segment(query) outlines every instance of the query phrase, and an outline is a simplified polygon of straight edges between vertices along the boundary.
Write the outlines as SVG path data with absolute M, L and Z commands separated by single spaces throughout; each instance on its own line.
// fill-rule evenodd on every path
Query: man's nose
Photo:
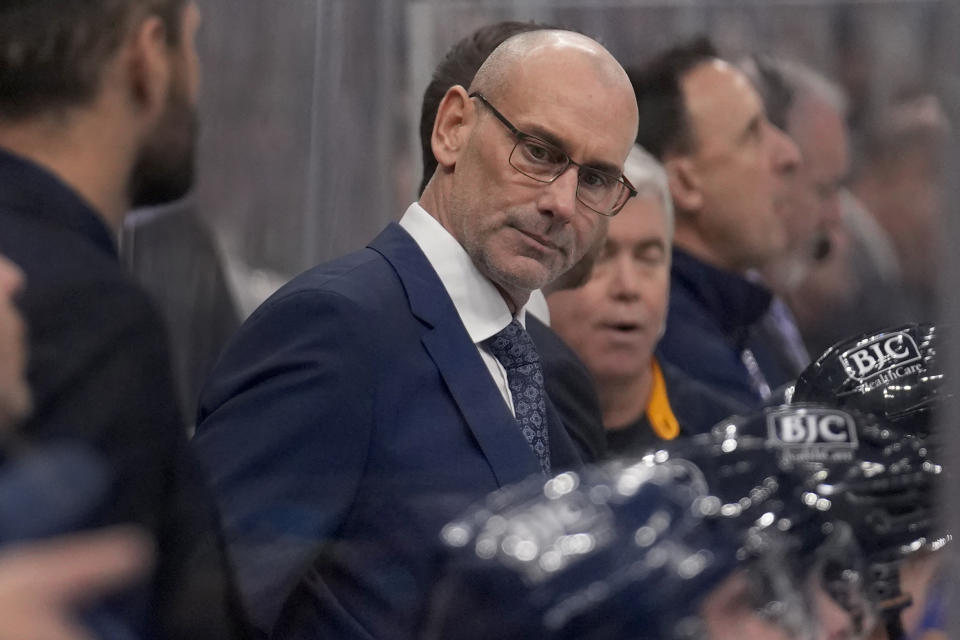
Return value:
M 624 300 L 635 300 L 641 297 L 641 280 L 642 276 L 638 273 L 637 269 L 632 260 L 625 256 L 616 260 L 613 265 L 613 275 L 611 283 L 611 294 L 616 298 Z
M 826 228 L 833 228 L 842 224 L 842 201 L 844 193 L 842 188 L 835 188 L 823 196 L 821 203 L 821 224 Z
M 567 222 L 575 216 L 577 211 L 577 194 L 579 175 L 578 168 L 571 163 L 554 181 L 546 185 L 538 202 L 541 212 L 552 216 L 563 222 Z
M 782 130 L 771 124 L 769 124 L 771 135 L 771 150 L 773 166 L 778 173 L 784 173 L 796 170 L 802 161 L 802 157 L 799 149 L 793 139 Z

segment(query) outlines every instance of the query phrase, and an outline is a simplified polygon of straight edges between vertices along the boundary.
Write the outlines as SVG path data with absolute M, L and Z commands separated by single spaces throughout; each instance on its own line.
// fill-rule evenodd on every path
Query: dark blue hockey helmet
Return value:
M 545 483 L 539 477 L 496 493 L 445 527 L 441 536 L 448 551 L 424 634 L 428 638 L 668 639 L 700 637 L 699 609 L 721 584 L 735 577 L 746 584 L 752 608 L 767 621 L 789 631 L 787 637 L 804 638 L 813 625 L 793 574 L 784 572 L 783 554 L 797 552 L 787 532 L 803 530 L 808 539 L 822 541 L 831 530 L 821 513 L 806 508 L 788 514 L 795 504 L 782 498 L 787 486 L 774 458 L 757 438 L 733 448 L 709 435 L 668 447 L 640 460 L 614 462 L 578 473 L 565 473 Z
M 902 433 L 882 419 L 870 414 L 813 403 L 801 403 L 764 409 L 753 415 L 728 419 L 714 427 L 715 436 L 740 438 L 750 435 L 764 438 L 767 447 L 776 454 L 782 468 L 795 476 L 802 490 L 798 501 L 812 508 L 828 512 L 831 518 L 849 523 L 865 557 L 864 589 L 873 602 L 883 602 L 898 585 L 890 583 L 884 567 L 924 548 L 938 548 L 949 538 L 937 529 L 935 518 L 934 487 L 942 472 L 941 467 L 932 461 L 923 439 Z
M 728 437 L 749 435 L 764 438 L 766 448 L 777 452 L 780 466 L 795 475 L 803 488 L 802 501 L 832 512 L 832 517 L 850 523 L 868 558 L 892 558 L 907 555 L 921 547 L 934 536 L 934 486 L 943 469 L 931 459 L 929 450 L 923 439 L 904 433 L 877 416 L 817 403 L 797 403 L 766 408 L 752 415 L 725 420 L 714 428 L 715 435 Z
M 866 565 L 857 540 L 848 524 L 838 521 L 829 501 L 817 498 L 807 487 L 807 473 L 796 471 L 759 431 L 736 428 L 741 423 L 753 424 L 753 417 L 734 417 L 721 423 L 713 433 L 671 443 L 651 456 L 689 459 L 697 465 L 708 480 L 710 492 L 719 502 L 719 515 L 732 525 L 733 534 L 742 542 L 739 558 L 757 557 L 760 561 L 754 576 L 767 580 L 789 580 L 803 596 L 808 629 L 831 627 L 845 637 L 855 638 L 866 632 L 874 615 L 874 609 L 867 596 Z M 770 542 L 781 547 L 776 556 L 780 567 L 763 570 L 764 555 L 754 550 Z M 797 637 L 802 637 L 802 618 L 786 615 L 780 625 Z M 767 608 L 780 606 L 774 600 Z

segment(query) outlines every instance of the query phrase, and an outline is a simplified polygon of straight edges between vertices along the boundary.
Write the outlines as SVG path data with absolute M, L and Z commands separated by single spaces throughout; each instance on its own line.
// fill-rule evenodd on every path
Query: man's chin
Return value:
M 131 201 L 132 208 L 140 208 L 164 205 L 177 201 L 185 197 L 189 194 L 192 187 L 192 181 L 176 185 L 144 185 L 140 188 L 135 189 L 132 194 Z
M 513 303 L 519 306 L 525 304 L 529 296 L 534 290 L 541 289 L 554 279 L 552 271 L 540 263 L 530 258 L 515 256 L 511 260 L 498 263 L 489 263 L 477 266 L 487 279 L 491 281 L 500 292 Z
M 761 271 L 767 285 L 780 295 L 793 290 L 802 284 L 809 272 L 813 262 L 796 253 L 788 253 L 770 261 Z
M 187 195 L 194 185 L 196 146 L 198 127 L 195 109 L 188 103 L 174 95 L 163 119 L 141 148 L 131 173 L 129 195 L 133 207 L 155 206 L 176 201 Z
M 131 203 L 133 208 L 163 205 L 182 199 L 189 193 L 194 184 L 194 164 L 190 155 L 184 154 L 176 161 L 171 158 L 165 162 L 161 159 L 146 159 L 136 167 L 131 179 L 130 194 Z
M 517 257 L 507 270 L 503 270 L 503 279 L 517 288 L 530 291 L 541 289 L 554 280 L 562 271 L 548 267 L 532 258 Z
M 7 389 L 5 393 L 0 396 L 0 432 L 13 427 L 28 417 L 32 411 L 32 398 L 30 393 L 26 386 L 15 386 L 12 388 Z

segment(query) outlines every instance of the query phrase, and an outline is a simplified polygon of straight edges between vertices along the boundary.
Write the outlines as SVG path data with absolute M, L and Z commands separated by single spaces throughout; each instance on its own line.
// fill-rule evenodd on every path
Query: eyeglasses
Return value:
M 579 202 L 598 214 L 611 217 L 617 214 L 630 198 L 637 195 L 637 191 L 625 176 L 609 173 L 574 162 L 566 153 L 555 146 L 537 137 L 521 132 L 478 91 L 468 96 L 480 100 L 512 134 L 517 139 L 509 157 L 509 164 L 520 173 L 539 182 L 552 183 L 572 165 L 578 168 L 578 177 L 576 197 Z

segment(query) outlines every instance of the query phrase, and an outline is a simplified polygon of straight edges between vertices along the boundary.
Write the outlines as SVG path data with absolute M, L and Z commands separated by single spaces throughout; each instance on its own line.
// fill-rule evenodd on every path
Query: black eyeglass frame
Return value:
M 552 183 L 558 178 L 572 165 L 578 168 L 577 200 L 582 204 L 599 215 L 610 217 L 617 215 L 631 198 L 636 196 L 638 191 L 623 174 L 618 176 L 592 167 L 587 167 L 572 160 L 568 154 L 554 145 L 536 136 L 523 132 L 516 127 L 479 92 L 471 92 L 468 97 L 479 99 L 505 127 L 509 130 L 516 140 L 514 147 L 511 151 L 509 163 L 516 171 L 538 182 L 546 184 Z M 517 146 L 525 139 L 533 140 L 547 148 L 552 149 L 565 158 L 566 162 L 552 179 L 545 180 L 529 174 L 514 165 L 512 158 Z M 599 211 L 581 199 L 579 193 L 581 172 L 585 170 L 610 177 L 625 188 L 628 195 L 621 202 L 608 212 Z

